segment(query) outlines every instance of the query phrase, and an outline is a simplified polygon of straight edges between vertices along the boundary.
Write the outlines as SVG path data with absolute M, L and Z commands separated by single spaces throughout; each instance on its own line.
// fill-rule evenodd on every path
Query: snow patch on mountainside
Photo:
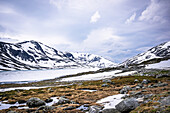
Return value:
M 161 44 L 155 47 L 154 47 L 143 53 L 139 54 L 138 55 L 133 57 L 134 58 L 131 58 L 120 64 L 120 66 L 125 66 L 137 64 L 140 64 L 146 61 L 148 61 L 156 59 L 169 59 L 170 57 L 170 41 L 169 41 L 165 43 L 163 43 Z
M 163 61 L 158 63 L 152 64 L 147 65 L 145 68 L 148 69 L 170 69 L 170 60 L 166 60 L 168 61 Z
M 99 67 L 103 68 L 104 67 L 113 67 L 117 66 L 117 64 L 105 59 L 106 58 L 101 57 L 97 55 L 84 53 L 75 53 L 71 52 L 71 53 L 75 59 L 79 60 L 82 64 L 87 64 L 91 66 Z
M 0 61 L 2 61 L 0 64 L 1 65 L 0 70 L 11 70 L 16 69 L 14 70 L 33 69 L 52 68 L 69 68 L 90 67 L 96 67 L 100 68 L 111 67 L 118 65 L 114 63 L 97 55 L 90 54 L 84 53 L 80 53 L 62 52 L 57 50 L 53 48 L 38 42 L 31 40 L 33 41 L 28 41 L 17 43 L 8 43 L 0 42 Z
M 123 71 L 121 70 L 113 70 L 115 71 L 104 72 L 92 74 L 88 74 L 80 76 L 72 77 L 64 78 L 60 81 L 77 81 L 92 80 L 100 80 L 104 79 L 111 78 L 114 76 L 126 76 L 130 75 L 134 73 L 136 73 L 136 71 L 130 71 L 121 73 L 119 73 Z M 117 74 L 118 73 L 120 74 Z

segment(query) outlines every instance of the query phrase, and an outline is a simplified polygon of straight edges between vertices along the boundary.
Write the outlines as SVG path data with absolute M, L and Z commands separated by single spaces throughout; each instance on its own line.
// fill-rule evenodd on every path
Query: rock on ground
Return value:
M 36 111 L 36 113 L 41 113 L 42 110 L 44 113 L 53 112 L 51 110 L 55 109 L 57 107 L 51 106 L 40 106 Z
M 129 112 L 134 109 L 138 106 L 139 106 L 139 105 L 138 101 L 134 98 L 128 98 L 130 99 L 126 99 L 122 101 L 118 104 L 115 106 L 117 110 L 121 112 L 121 113 L 125 113 Z
M 100 113 L 102 109 L 102 107 L 100 106 L 90 106 L 89 113 Z
M 102 112 L 100 113 L 122 113 L 117 110 L 113 108 L 111 109 L 106 109 L 102 110 Z
M 28 106 L 28 107 L 32 108 L 30 107 L 38 107 L 46 104 L 44 101 L 39 98 L 33 97 L 29 99 L 26 103 Z
M 166 97 L 162 100 L 161 99 L 161 104 L 164 105 L 170 105 L 170 96 Z

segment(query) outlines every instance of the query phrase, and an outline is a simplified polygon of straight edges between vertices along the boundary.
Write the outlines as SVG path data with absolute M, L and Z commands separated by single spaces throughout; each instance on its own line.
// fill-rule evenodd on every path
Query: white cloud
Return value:
M 90 23 L 96 23 L 101 17 L 98 11 L 96 11 L 91 17 Z
M 117 55 L 123 53 L 121 54 L 125 54 L 128 53 L 124 51 L 125 48 L 129 48 L 130 46 L 129 42 L 127 42 L 125 37 L 118 36 L 113 28 L 107 27 L 109 28 L 104 28 L 100 29 L 92 30 L 84 41 L 79 46 L 79 48 L 83 48 L 82 52 L 83 51 L 85 52 L 97 54 L 103 56 L 112 56 Z M 114 59 L 113 57 L 112 60 Z
M 164 1 L 158 0 L 151 0 L 151 2 L 149 6 L 142 12 L 140 17 L 139 18 L 140 21 L 146 21 L 155 22 L 159 22 L 164 23 L 165 21 L 164 17 L 166 14 L 164 13 L 166 13 L 168 8 L 165 7 L 167 7 L 166 0 L 165 1 L 163 0 Z
M 8 7 L 4 7 L 3 5 L 0 5 L 0 13 L 10 14 L 14 14 L 15 12 L 12 8 Z
M 127 19 L 125 23 L 128 24 L 132 23 L 135 19 L 136 17 L 136 13 L 135 13 L 128 19 Z
M 49 3 L 53 5 L 54 5 L 59 9 L 63 8 L 64 4 L 65 6 L 66 0 L 50 0 Z

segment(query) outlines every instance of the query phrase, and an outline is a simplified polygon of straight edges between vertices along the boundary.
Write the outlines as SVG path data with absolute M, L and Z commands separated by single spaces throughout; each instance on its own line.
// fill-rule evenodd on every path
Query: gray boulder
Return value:
M 134 109 L 138 106 L 139 106 L 139 105 L 138 101 L 134 98 L 128 98 L 130 99 L 126 99 L 122 101 L 118 104 L 115 106 L 117 110 L 121 112 L 121 113 L 125 113 L 129 112 Z
M 33 107 L 38 107 L 46 104 L 44 101 L 39 98 L 33 97 L 34 98 L 30 98 L 26 103 L 28 106 L 28 107 L 32 108 Z
M 135 78 L 134 83 L 138 83 L 139 81 L 140 80 L 136 79 Z
M 18 100 L 19 105 L 20 104 L 25 103 L 27 102 L 24 100 Z
M 110 83 L 113 82 L 109 79 L 105 79 L 103 80 L 102 81 L 102 82 L 106 83 Z
M 71 103 L 71 101 L 69 99 L 62 97 L 61 96 L 56 104 L 58 105 L 62 104 Z
M 102 107 L 100 106 L 90 106 L 89 111 L 89 113 L 101 113 Z
M 169 77 L 169 75 L 167 74 L 159 74 L 161 75 L 156 75 L 156 78 Z
M 161 99 L 161 104 L 164 105 L 170 105 L 170 96 L 166 97 L 162 100 Z
M 168 86 L 168 83 L 159 83 L 158 86 L 161 87 Z
M 109 85 L 107 84 L 102 84 L 101 88 L 102 87 L 109 87 Z
M 63 109 L 64 110 L 69 110 L 76 109 L 74 108 L 76 107 L 70 106 Z
M 82 111 L 88 111 L 89 109 L 89 105 L 87 104 L 83 104 L 85 105 L 81 105 L 81 106 L 76 109 L 78 109 Z
M 46 99 L 45 102 L 48 103 L 53 101 L 53 99 L 49 98 L 50 99 Z
M 106 109 L 102 110 L 102 112 L 100 113 L 122 113 L 117 110 L 113 108 L 110 109 Z
M 124 94 L 129 93 L 127 92 L 131 90 L 131 87 L 129 86 L 124 86 L 120 91 L 121 94 Z
M 142 84 L 146 84 L 150 83 L 150 80 L 144 79 L 143 78 Z
M 50 112 L 57 107 L 51 106 L 40 106 L 36 111 L 35 113 L 41 113 L 41 112 L 45 113 Z

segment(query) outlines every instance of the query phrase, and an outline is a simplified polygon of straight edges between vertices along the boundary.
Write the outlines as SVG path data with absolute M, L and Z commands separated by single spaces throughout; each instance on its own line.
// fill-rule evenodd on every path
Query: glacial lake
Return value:
M 29 82 L 45 80 L 50 79 L 52 79 L 63 76 L 68 75 L 74 74 L 82 72 L 94 71 L 100 69 L 98 68 L 79 68 L 75 69 L 58 69 L 42 70 L 26 70 L 20 71 L 22 70 L 17 71 L 19 70 L 13 71 L 0 71 L 0 84 L 11 83 L 25 83 Z

